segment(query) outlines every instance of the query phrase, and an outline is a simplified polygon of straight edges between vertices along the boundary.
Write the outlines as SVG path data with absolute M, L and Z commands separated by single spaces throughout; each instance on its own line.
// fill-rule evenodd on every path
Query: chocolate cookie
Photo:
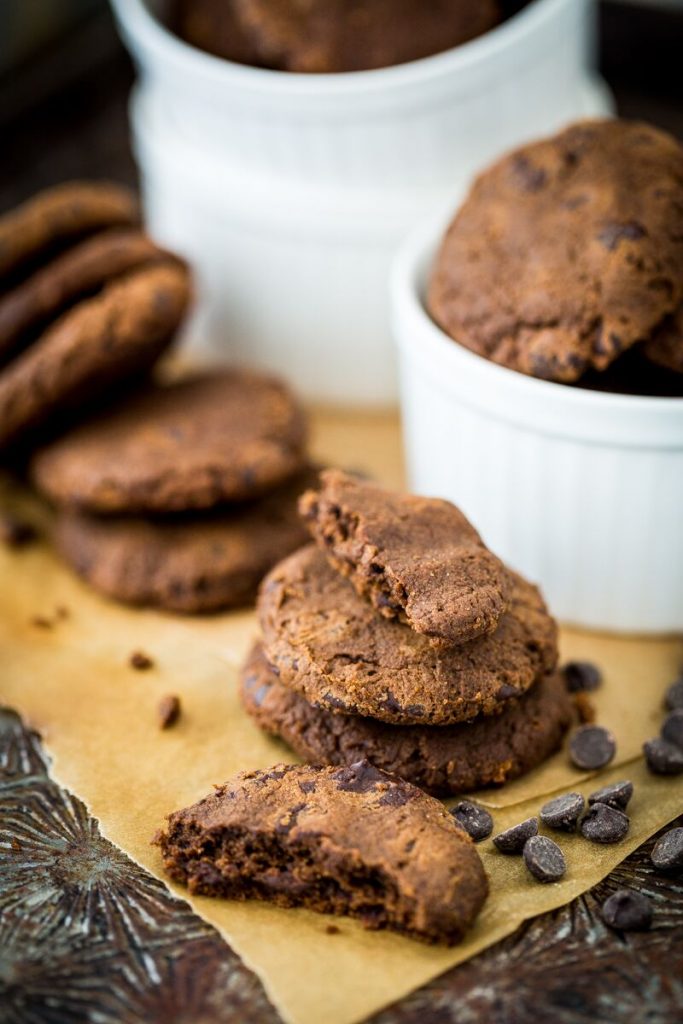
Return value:
M 683 301 L 683 148 L 672 136 L 642 123 L 606 120 L 579 122 L 558 135 L 511 152 L 478 178 L 442 242 L 430 282 L 427 306 L 435 320 L 457 342 L 487 358 L 524 373 L 556 381 L 575 382 L 589 369 L 604 370 L 625 350 L 650 336 Z
M 336 469 L 321 473 L 321 490 L 306 493 L 299 506 L 312 534 L 333 567 L 349 578 L 359 596 L 369 599 L 385 618 L 396 618 L 429 637 L 458 644 L 493 631 L 509 605 L 513 579 L 500 560 L 489 551 L 464 515 L 450 502 L 392 493 Z
M 310 545 L 286 559 L 264 579 L 257 604 L 266 655 L 280 673 L 281 681 L 304 696 L 312 704 L 345 714 L 359 714 L 395 724 L 450 724 L 500 710 L 507 701 L 524 693 L 536 680 L 554 668 L 557 658 L 557 629 L 536 588 L 514 574 L 511 604 L 495 633 L 452 648 L 434 646 L 427 638 L 399 622 L 379 616 L 330 565 L 316 545 Z
M 34 273 L 15 288 L 0 297 L 0 363 L 4 362 L 18 350 L 25 347 L 39 329 L 78 299 L 93 294 L 112 279 L 141 266 L 169 258 L 153 242 L 138 230 L 118 228 L 100 233 L 74 246 Z
M 96 397 L 122 381 L 139 376 L 153 364 L 170 343 L 188 305 L 190 290 L 187 270 L 178 262 L 170 259 L 164 263 L 138 269 L 106 286 L 99 295 L 78 304 L 44 332 L 38 340 L 0 371 L 0 448 L 5 446 L 60 414 Z M 116 463 L 120 457 L 117 452 L 112 458 Z
M 128 189 L 114 183 L 75 181 L 61 184 L 41 192 L 20 206 L 0 217 L 0 279 L 11 278 L 51 256 L 65 244 L 98 230 L 118 225 L 128 225 L 137 222 L 139 212 L 136 199 Z
M 683 375 L 683 304 L 671 316 L 667 318 L 651 338 L 643 344 L 642 350 L 647 359 L 658 366 Z
M 279 0 L 235 0 L 224 9 L 234 12 L 245 34 L 253 43 L 260 63 L 272 68 L 293 72 L 341 72 L 379 68 L 415 60 L 452 48 L 486 32 L 500 20 L 500 11 L 495 0 L 391 0 L 326 0 L 314 3 L 283 3 Z
M 176 882 L 187 885 L 191 893 L 235 899 L 262 899 L 284 907 L 301 906 L 320 912 L 355 916 L 369 929 L 389 928 L 431 942 L 456 943 L 475 919 L 487 896 L 487 879 L 474 843 L 438 801 L 362 760 L 352 766 L 319 768 L 278 764 L 271 769 L 240 774 L 196 804 L 169 815 L 167 827 L 154 838 L 161 849 L 165 869 Z
M 301 410 L 285 386 L 273 378 L 237 370 L 211 370 L 168 385 L 153 385 L 117 409 L 89 422 L 39 453 L 33 462 L 33 474 L 38 487 L 58 504 L 73 504 L 92 511 L 108 513 L 167 512 L 206 509 L 227 501 L 255 498 L 287 479 L 304 466 L 305 421 Z
M 246 33 L 234 9 L 234 0 L 176 0 L 171 9 L 170 26 L 181 38 L 191 45 L 211 54 L 233 62 L 262 67 L 263 62 L 255 44 Z
M 99 517 L 68 508 L 58 511 L 54 535 L 57 550 L 72 567 L 98 591 L 127 603 L 152 606 L 183 613 L 206 612 L 253 603 L 260 580 L 271 567 L 305 541 L 305 530 L 296 511 L 297 498 L 316 474 L 312 471 L 300 474 L 261 500 L 202 515 L 169 517 L 155 520 Z
M 544 677 L 517 701 L 513 701 L 499 714 L 452 726 L 394 726 L 359 716 L 343 716 L 311 705 L 301 696 L 281 683 L 265 656 L 260 642 L 254 646 L 242 671 L 241 696 L 246 710 L 264 731 L 281 738 L 304 760 L 319 764 L 350 764 L 365 756 L 376 766 L 436 795 L 452 795 L 506 782 L 527 772 L 550 756 L 561 744 L 563 734 L 574 719 L 572 702 L 559 672 Z

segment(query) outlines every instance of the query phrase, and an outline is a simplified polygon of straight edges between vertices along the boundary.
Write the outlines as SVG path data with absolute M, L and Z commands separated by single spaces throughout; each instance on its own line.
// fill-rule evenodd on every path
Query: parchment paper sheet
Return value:
M 256 629 L 251 612 L 201 619 L 186 619 L 145 611 L 132 611 L 98 598 L 58 563 L 45 544 L 13 552 L 0 548 L 0 701 L 18 710 L 40 732 L 53 761 L 52 776 L 83 799 L 100 822 L 103 832 L 149 870 L 163 877 L 158 852 L 148 841 L 167 813 L 197 799 L 237 771 L 294 759 L 284 746 L 263 736 L 241 710 L 237 696 L 237 669 Z M 357 923 L 339 919 L 340 934 L 326 935 L 326 919 L 312 913 L 200 898 L 190 900 L 195 910 L 219 929 L 236 952 L 257 972 L 282 1017 L 296 1024 L 348 1024 L 360 1020 L 513 931 L 522 920 L 566 903 L 601 879 L 648 836 L 683 810 L 683 780 L 649 776 L 639 756 L 642 740 L 658 732 L 662 694 L 683 661 L 683 643 L 678 640 L 641 640 L 590 635 L 568 630 L 562 634 L 562 657 L 588 657 L 601 665 L 607 679 L 595 698 L 599 720 L 613 729 L 618 739 L 618 766 L 590 779 L 570 768 L 564 752 L 522 781 L 478 795 L 494 809 L 496 831 L 537 812 L 543 795 L 567 786 L 585 793 L 608 781 L 629 776 L 636 785 L 630 834 L 620 845 L 600 847 L 572 836 L 560 838 L 570 866 L 563 882 L 541 886 L 529 877 L 520 858 L 503 858 L 488 841 L 479 846 L 491 882 L 491 895 L 474 929 L 460 946 L 452 950 L 430 947 L 391 934 L 366 932 Z M 391 485 L 401 482 L 399 433 L 393 417 L 326 413 L 314 419 L 314 448 L 329 462 L 367 469 Z M 178 693 L 184 710 L 177 726 L 163 733 L 157 726 L 156 709 L 161 696 Z M 139 648 L 156 661 L 153 670 L 139 673 L 128 667 L 129 654 Z M 0 507 L 25 500 L 0 482 Z M 35 625 L 36 615 L 55 621 L 52 629 Z M 54 620 L 56 607 L 68 608 L 69 618 Z

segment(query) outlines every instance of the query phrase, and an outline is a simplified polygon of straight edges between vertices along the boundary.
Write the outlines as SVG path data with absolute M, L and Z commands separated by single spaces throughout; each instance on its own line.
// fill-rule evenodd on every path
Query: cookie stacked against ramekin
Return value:
M 295 509 L 298 496 L 315 479 L 306 455 L 306 417 L 285 385 L 267 376 L 238 370 L 210 370 L 174 379 L 155 379 L 151 372 L 174 338 L 191 300 L 190 273 L 182 260 L 158 247 L 138 226 L 135 196 L 118 185 L 75 181 L 46 191 L 0 218 L 0 461 L 28 468 L 34 483 L 56 508 L 54 539 L 65 560 L 97 589 L 122 601 L 184 612 L 202 612 L 251 603 L 262 575 L 276 562 L 305 541 L 307 535 Z
M 315 541 L 282 561 L 263 581 L 257 605 L 262 638 L 251 651 L 242 673 L 242 699 L 247 710 L 264 730 L 285 740 L 298 755 L 313 763 L 348 764 L 365 757 L 377 766 L 435 794 L 446 795 L 502 783 L 534 768 L 556 750 L 573 718 L 573 704 L 557 666 L 557 628 L 536 587 L 521 578 L 491 553 L 463 514 L 448 502 L 392 493 L 334 469 L 322 472 L 320 486 L 301 497 L 299 508 Z

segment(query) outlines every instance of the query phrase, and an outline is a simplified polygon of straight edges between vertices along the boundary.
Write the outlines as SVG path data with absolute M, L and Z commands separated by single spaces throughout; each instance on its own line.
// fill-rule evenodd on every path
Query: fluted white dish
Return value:
M 474 522 L 491 548 L 511 565 L 541 585 L 552 610 L 562 621 L 585 627 L 623 632 L 660 633 L 683 632 L 683 399 L 633 396 L 592 391 L 535 379 L 490 362 L 453 341 L 431 319 L 424 306 L 426 282 L 443 226 L 428 225 L 406 240 L 395 263 L 392 279 L 392 319 L 399 355 L 402 414 L 410 482 L 416 492 L 444 497 L 457 503 Z

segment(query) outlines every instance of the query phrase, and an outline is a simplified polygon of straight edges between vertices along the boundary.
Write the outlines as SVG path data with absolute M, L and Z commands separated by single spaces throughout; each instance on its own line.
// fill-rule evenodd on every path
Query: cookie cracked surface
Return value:
M 304 467 L 305 421 L 301 410 L 285 386 L 275 379 L 244 370 L 207 371 L 167 385 L 152 385 L 115 410 L 87 423 L 38 453 L 33 461 L 33 475 L 38 487 L 54 501 L 102 513 L 160 513 L 206 509 L 228 501 L 248 500 L 267 492 Z
M 372 605 L 358 596 L 349 582 L 333 569 L 317 546 L 311 545 L 286 558 L 262 581 L 257 608 L 267 657 L 279 672 L 281 682 L 302 694 L 308 702 L 344 714 L 360 714 L 397 724 L 449 724 L 500 710 L 506 702 L 528 690 L 536 680 L 554 668 L 557 658 L 557 628 L 535 587 L 514 574 L 510 609 L 502 616 L 496 632 L 457 647 L 440 647 L 401 623 L 378 615 Z
M 355 916 L 368 928 L 388 928 L 431 942 L 456 943 L 473 921 L 487 896 L 487 878 L 473 842 L 440 803 L 420 790 L 362 761 L 349 766 L 320 768 L 287 765 L 241 774 L 198 803 L 169 815 L 167 826 L 156 837 L 167 873 L 195 894 L 270 901 L 282 907 L 304 906 L 320 912 Z
M 459 509 L 447 501 L 393 493 L 336 469 L 322 472 L 320 490 L 305 493 L 299 507 L 311 533 L 333 567 L 349 579 L 360 596 L 368 599 L 382 616 L 398 619 L 424 635 L 456 645 L 494 631 L 508 606 L 513 587 L 511 575 L 499 559 L 486 548 L 479 535 Z
M 358 716 L 343 716 L 311 705 L 300 695 L 282 684 L 259 643 L 254 646 L 242 670 L 241 697 L 246 710 L 263 730 L 282 739 L 303 759 L 318 764 L 348 765 L 366 756 L 375 766 L 436 795 L 444 796 L 502 784 L 529 771 L 557 750 L 568 727 L 575 719 L 572 701 L 559 673 L 550 674 L 542 679 L 517 701 L 513 701 L 498 715 L 477 718 L 466 723 L 449 726 L 395 726 Z
M 650 338 L 683 301 L 683 148 L 671 135 L 642 123 L 613 120 L 579 122 L 554 137 L 515 150 L 481 174 L 444 237 L 429 284 L 428 309 L 438 324 L 457 342 L 487 358 L 524 373 L 558 382 L 575 383 L 587 370 L 604 370 L 631 346 Z

